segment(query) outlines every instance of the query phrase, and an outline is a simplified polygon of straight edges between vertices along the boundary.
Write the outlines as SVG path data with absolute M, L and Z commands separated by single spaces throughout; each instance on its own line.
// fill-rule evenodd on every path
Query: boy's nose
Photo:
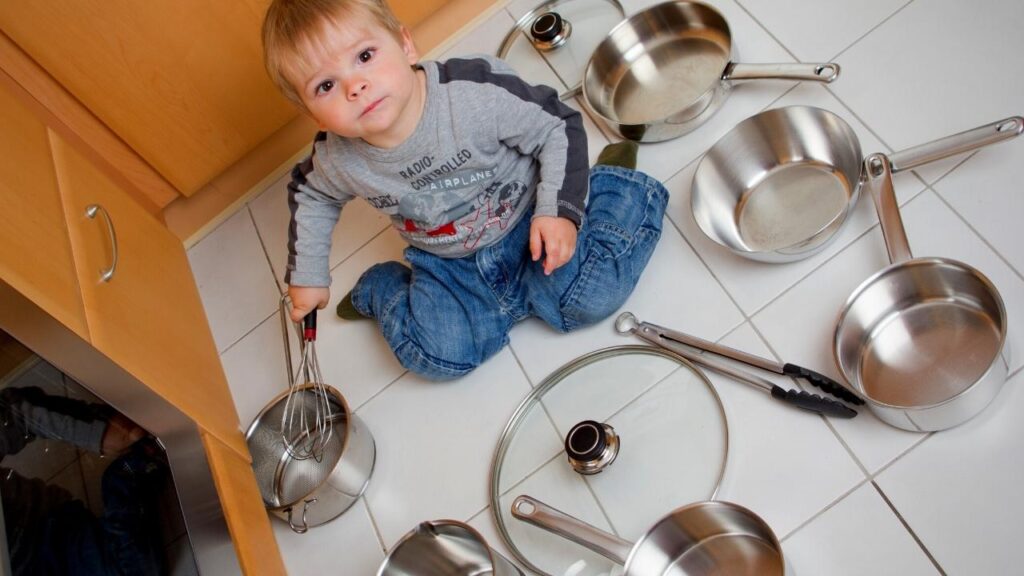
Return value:
M 356 80 L 350 82 L 347 88 L 347 92 L 349 100 L 355 100 L 367 89 L 368 83 L 364 80 Z

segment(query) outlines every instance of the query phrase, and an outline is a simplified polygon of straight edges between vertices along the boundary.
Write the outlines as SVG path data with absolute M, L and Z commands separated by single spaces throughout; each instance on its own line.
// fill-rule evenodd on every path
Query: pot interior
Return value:
M 861 164 L 861 149 L 855 133 L 841 118 L 825 110 L 801 105 L 765 111 L 740 122 L 705 154 L 694 175 L 691 202 L 696 223 L 709 238 L 741 254 L 752 257 L 760 253 L 808 255 L 830 238 L 844 221 L 858 194 Z
M 786 571 L 780 544 L 769 526 L 760 518 L 745 508 L 725 502 L 710 501 L 692 504 L 678 509 L 659 521 L 635 547 L 630 557 L 626 572 L 627 576 L 637 576 L 655 574 L 680 574 L 708 576 L 722 574 L 733 576 L 781 576 Z
M 612 122 L 630 125 L 641 125 L 666 121 L 682 122 L 700 113 L 711 101 L 714 92 L 719 86 L 730 58 L 731 38 L 728 26 L 722 15 L 705 5 L 687 2 L 668 2 L 640 11 L 614 28 L 595 50 L 584 74 L 583 89 L 586 100 L 593 110 Z M 696 104 L 700 111 L 689 110 Z
M 890 267 L 864 284 L 851 299 L 837 329 L 837 357 L 845 377 L 873 402 L 901 408 L 922 408 L 946 402 L 968 390 L 984 376 L 998 360 L 1005 340 L 1005 312 L 1001 298 L 989 281 L 972 268 L 953 261 L 942 259 L 917 259 Z

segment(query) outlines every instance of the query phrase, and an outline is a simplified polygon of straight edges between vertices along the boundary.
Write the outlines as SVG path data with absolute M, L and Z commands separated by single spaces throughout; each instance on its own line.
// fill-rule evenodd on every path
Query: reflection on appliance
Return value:
M 5 533 L 7 573 L 21 574 L 197 574 L 197 570 L 167 458 L 159 442 L 122 414 L 0 330 L 0 489 Z

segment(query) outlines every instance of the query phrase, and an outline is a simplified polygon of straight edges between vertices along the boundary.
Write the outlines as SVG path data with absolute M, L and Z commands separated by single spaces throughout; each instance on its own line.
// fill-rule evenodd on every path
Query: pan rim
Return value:
M 836 322 L 833 334 L 833 358 L 836 366 L 846 383 L 855 390 L 872 406 L 908 412 L 919 412 L 944 406 L 961 398 L 973 390 L 986 379 L 1005 354 L 1008 330 L 1005 303 L 1001 295 L 989 278 L 974 267 L 955 259 L 943 257 L 921 257 L 889 265 L 873 274 L 859 284 L 843 304 Z M 988 368 L 966 387 L 955 394 L 941 401 L 925 404 L 899 405 L 880 401 L 865 392 L 861 378 L 851 379 L 852 375 L 844 366 L 840 358 L 840 350 L 843 327 L 854 303 L 869 288 L 880 282 L 883 277 L 907 269 L 921 266 L 936 267 L 951 267 L 975 277 L 992 298 L 999 313 L 999 345 L 996 354 L 990 359 Z M 857 344 L 857 350 L 863 349 L 863 341 Z M 869 334 L 861 340 L 870 339 Z

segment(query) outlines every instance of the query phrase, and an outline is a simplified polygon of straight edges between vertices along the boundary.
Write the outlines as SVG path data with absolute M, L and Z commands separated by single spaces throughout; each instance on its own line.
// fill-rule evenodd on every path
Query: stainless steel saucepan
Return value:
M 695 222 L 708 238 L 741 256 L 765 262 L 788 262 L 806 258 L 824 249 L 835 236 L 856 204 L 863 178 L 861 145 L 852 128 L 838 116 L 826 110 L 804 106 L 791 106 L 761 112 L 739 123 L 707 151 L 695 171 L 691 193 L 691 206 Z M 889 155 L 893 173 L 905 170 L 1018 136 L 1023 125 L 1020 117 L 1012 117 Z
M 721 105 L 734 81 L 762 79 L 805 80 L 830 83 L 838 77 L 841 68 L 833 63 L 740 64 L 730 61 L 734 57 L 730 29 L 724 17 L 712 7 L 698 2 L 670 1 L 644 9 L 618 24 L 595 49 L 584 72 L 582 91 L 587 105 L 613 130 L 625 138 L 643 142 L 657 142 L 677 137 L 693 130 L 710 118 Z
M 376 576 L 522 576 L 522 572 L 506 558 L 491 548 L 480 533 L 467 524 L 453 520 L 436 520 L 421 523 L 397 542 L 378 569 Z
M 793 572 L 783 556 L 781 545 L 768 524 L 753 512 L 733 503 L 718 501 L 697 502 L 676 509 L 656 522 L 635 544 L 596 528 L 528 496 L 520 495 L 512 503 L 512 514 L 517 518 L 586 547 L 624 566 L 623 576 L 706 576 L 719 575 L 742 576 L 792 576 Z
M 890 160 L 884 154 L 874 154 L 865 160 L 867 184 L 877 208 L 891 265 L 864 281 L 847 300 L 840 313 L 834 336 L 834 353 L 839 370 L 852 387 L 863 395 L 870 409 L 884 422 L 911 431 L 934 431 L 953 427 L 970 419 L 987 407 L 1003 386 L 1009 369 L 1009 352 L 1006 346 L 1007 322 L 1003 299 L 989 279 L 971 266 L 948 258 L 912 258 L 892 185 Z

